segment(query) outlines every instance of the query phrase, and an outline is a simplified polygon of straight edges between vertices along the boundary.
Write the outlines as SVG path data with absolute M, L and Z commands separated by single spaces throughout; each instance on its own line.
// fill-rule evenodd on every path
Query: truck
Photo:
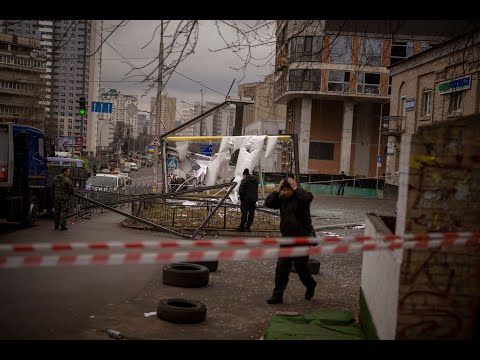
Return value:
M 41 130 L 29 126 L 10 123 L 0 123 L 0 218 L 8 221 L 19 222 L 26 226 L 33 226 L 37 219 L 38 213 L 45 209 L 46 201 L 47 169 L 47 152 L 44 134 Z

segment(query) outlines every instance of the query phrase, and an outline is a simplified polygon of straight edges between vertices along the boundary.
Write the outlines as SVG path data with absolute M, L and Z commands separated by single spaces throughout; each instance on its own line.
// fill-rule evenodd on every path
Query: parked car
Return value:
M 126 181 L 124 177 L 117 174 L 109 174 L 97 173 L 97 175 L 93 176 L 88 179 L 87 184 L 85 188 L 86 190 L 105 191 L 115 191 L 125 186 Z

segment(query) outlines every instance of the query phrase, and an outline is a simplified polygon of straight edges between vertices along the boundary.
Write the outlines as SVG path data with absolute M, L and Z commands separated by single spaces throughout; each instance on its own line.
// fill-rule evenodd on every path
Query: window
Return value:
M 383 40 L 379 39 L 374 39 L 362 38 L 360 42 L 360 52 L 359 63 L 360 65 L 381 66 L 382 55 L 383 49 Z
M 462 93 L 464 92 L 458 91 L 456 92 L 450 93 L 449 102 L 449 114 L 451 114 L 457 112 L 461 112 L 462 100 Z
M 389 78 L 389 82 L 388 91 L 388 95 L 391 95 L 392 77 L 390 75 Z
M 358 74 L 357 85 L 357 93 L 364 94 L 379 94 L 380 74 L 376 73 L 367 73 L 361 72 Z
M 422 110 L 421 112 L 422 116 L 430 116 L 431 114 L 432 90 L 427 90 L 422 92 Z
M 392 65 L 413 55 L 414 53 L 414 45 L 412 41 L 394 41 L 392 42 L 391 51 L 391 57 L 390 64 Z
M 320 91 L 321 69 L 316 70 L 306 69 L 295 69 L 289 71 L 288 91 Z
M 308 36 L 306 37 L 297 37 L 293 38 L 291 43 L 290 50 L 290 61 L 321 61 L 321 54 L 323 42 L 323 37 L 317 36 Z
M 352 38 L 344 36 L 331 35 L 332 41 L 330 48 L 330 63 L 339 64 L 351 64 L 352 60 Z
M 350 72 L 341 71 L 335 70 L 330 70 L 329 72 L 328 85 L 328 91 L 347 92 L 349 92 L 349 90 Z
M 334 143 L 318 142 L 310 142 L 309 151 L 309 159 L 328 160 L 333 160 L 334 158 Z

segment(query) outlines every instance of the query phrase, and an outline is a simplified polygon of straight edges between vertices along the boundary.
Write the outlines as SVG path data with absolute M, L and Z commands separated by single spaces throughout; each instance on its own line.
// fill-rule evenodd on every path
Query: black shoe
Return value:
M 57 224 L 56 223 L 54 229 L 57 230 L 59 229 L 59 225 Z
M 245 232 L 245 229 L 239 227 L 235 229 L 236 231 L 241 232 Z
M 283 298 L 278 296 L 274 296 L 276 295 L 273 296 L 265 301 L 269 304 L 276 304 L 283 303 Z
M 312 287 L 308 288 L 307 289 L 305 294 L 305 298 L 306 300 L 310 300 L 314 296 L 315 290 L 317 284 L 315 283 Z
M 68 230 L 68 228 L 67 227 L 62 225 L 60 229 L 61 230 Z

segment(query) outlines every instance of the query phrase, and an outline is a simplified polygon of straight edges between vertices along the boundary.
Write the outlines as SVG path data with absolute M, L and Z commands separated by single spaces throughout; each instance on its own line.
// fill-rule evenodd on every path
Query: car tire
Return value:
M 165 265 L 163 269 L 163 283 L 168 285 L 187 288 L 202 287 L 208 285 L 209 279 L 209 269 L 206 267 L 201 265 L 190 263 L 174 263 Z
M 28 201 L 26 205 L 25 218 L 21 223 L 25 226 L 30 227 L 34 226 L 37 220 L 38 214 L 38 201 L 36 196 L 34 195 L 30 195 Z
M 176 323 L 198 323 L 204 321 L 206 317 L 206 312 L 207 310 L 206 305 L 198 301 L 179 298 L 161 299 L 157 307 L 157 317 L 165 321 Z

